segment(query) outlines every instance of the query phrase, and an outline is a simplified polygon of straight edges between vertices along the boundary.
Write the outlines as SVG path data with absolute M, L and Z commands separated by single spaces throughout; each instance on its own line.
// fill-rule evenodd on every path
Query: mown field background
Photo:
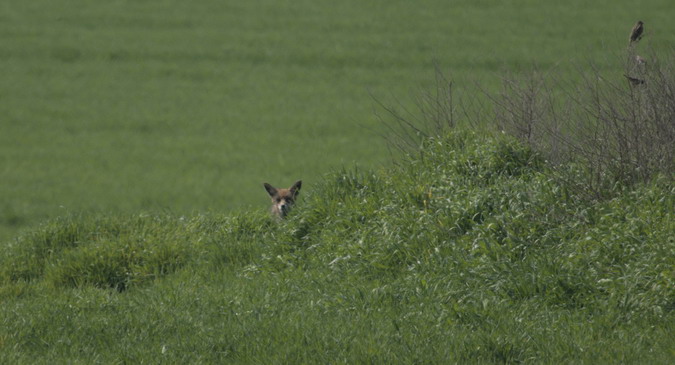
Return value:
M 669 1 L 421 1 L 108 1 L 2 1 L 0 9 L 0 363 L 444 363 L 672 363 L 675 358 L 675 261 L 672 173 L 646 183 L 613 189 L 605 200 L 595 201 L 559 180 L 537 153 L 505 136 L 493 137 L 461 129 L 428 141 L 410 156 L 390 155 L 381 104 L 413 110 L 419 93 L 434 90 L 437 68 L 454 81 L 454 91 L 466 101 L 481 98 L 476 89 L 497 90 L 504 75 L 553 70 L 558 79 L 573 80 L 592 62 L 605 77 L 622 81 L 627 36 L 636 19 L 644 20 L 647 30 L 639 48 L 671 52 L 675 43 L 675 6 Z M 268 198 L 261 184 L 288 185 L 300 178 L 304 183 L 299 205 L 287 223 L 277 224 L 267 215 Z
M 670 1 L 574 1 L 562 3 L 531 1 L 426 1 L 420 4 L 403 1 L 245 1 L 200 1 L 194 4 L 178 1 L 6 1 L 0 5 L 0 124 L 0 241 L 11 239 L 21 228 L 71 212 L 92 211 L 118 212 L 165 211 L 180 213 L 260 209 L 268 203 L 261 182 L 284 185 L 302 177 L 308 189 L 330 170 L 345 165 L 378 166 L 388 161 L 388 153 L 373 109 L 377 109 L 371 95 L 386 102 L 409 104 L 414 96 L 433 83 L 435 62 L 460 88 L 477 81 L 496 86 L 502 70 L 525 70 L 535 65 L 571 70 L 570 61 L 592 60 L 608 68 L 625 45 L 629 29 L 638 17 L 646 22 L 649 44 L 672 44 L 675 37 L 674 10 Z

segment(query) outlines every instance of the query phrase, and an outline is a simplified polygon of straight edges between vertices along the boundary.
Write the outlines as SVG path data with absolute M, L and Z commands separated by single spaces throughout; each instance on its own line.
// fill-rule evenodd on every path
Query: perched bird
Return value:
M 637 78 L 632 77 L 625 74 L 624 75 L 629 82 L 633 85 L 635 86 L 640 85 L 645 83 L 645 80 Z
M 641 21 L 637 21 L 637 22 L 632 29 L 630 34 L 629 41 L 629 45 L 640 40 L 644 31 L 644 23 Z

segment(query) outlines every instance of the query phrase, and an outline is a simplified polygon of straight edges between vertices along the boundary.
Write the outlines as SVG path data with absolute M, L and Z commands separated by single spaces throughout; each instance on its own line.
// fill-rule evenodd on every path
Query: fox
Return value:
M 289 189 L 276 188 L 268 183 L 263 184 L 272 201 L 271 213 L 275 218 L 284 219 L 290 211 L 298 195 L 302 185 L 302 180 L 297 180 Z

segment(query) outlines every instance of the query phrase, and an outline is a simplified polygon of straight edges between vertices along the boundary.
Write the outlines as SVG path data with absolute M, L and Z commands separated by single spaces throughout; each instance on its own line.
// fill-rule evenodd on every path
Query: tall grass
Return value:
M 74 217 L 54 221 L 17 240 L 1 258 L 0 360 L 11 363 L 58 362 L 304 362 L 556 363 L 668 363 L 672 361 L 672 331 L 675 324 L 673 186 L 667 178 L 636 185 L 601 203 L 580 199 L 573 189 L 551 176 L 546 163 L 532 149 L 512 139 L 455 131 L 447 136 L 429 138 L 417 154 L 388 169 L 375 171 L 349 169 L 332 173 L 306 193 L 285 223 L 279 224 L 261 211 L 229 216 L 154 217 Z

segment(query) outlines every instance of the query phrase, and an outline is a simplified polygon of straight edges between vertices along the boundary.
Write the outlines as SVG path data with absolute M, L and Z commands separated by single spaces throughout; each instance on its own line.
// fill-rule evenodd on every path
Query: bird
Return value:
M 633 27 L 630 34 L 629 41 L 629 45 L 640 40 L 644 31 L 644 23 L 641 21 L 637 21 L 637 22 Z
M 628 75 L 624 74 L 624 75 L 629 82 L 633 85 L 635 86 L 640 85 L 645 83 L 645 80 L 637 78 L 632 77 Z

